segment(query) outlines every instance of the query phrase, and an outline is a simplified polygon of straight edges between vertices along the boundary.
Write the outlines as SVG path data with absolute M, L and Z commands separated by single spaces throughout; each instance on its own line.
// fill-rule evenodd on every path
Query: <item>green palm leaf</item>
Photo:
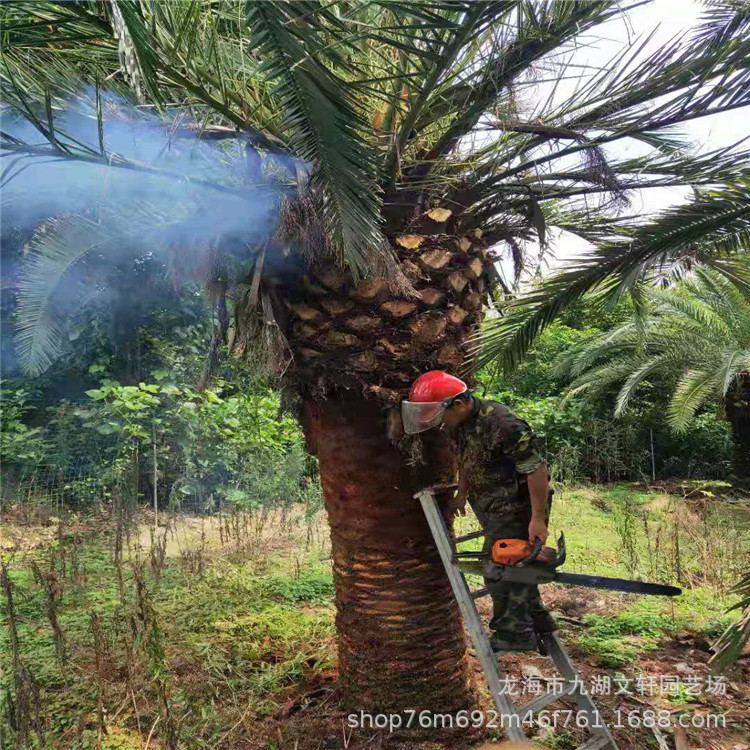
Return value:
M 672 264 L 691 254 L 709 264 L 715 259 L 734 254 L 750 246 L 750 188 L 740 185 L 709 193 L 702 193 L 689 203 L 664 212 L 652 222 L 638 227 L 616 229 L 621 238 L 603 242 L 597 252 L 579 262 L 574 262 L 540 286 L 515 301 L 506 317 L 494 322 L 484 333 L 476 350 L 480 350 L 480 363 L 499 357 L 505 366 L 512 367 L 522 358 L 535 339 L 558 314 L 588 293 L 596 289 L 606 299 L 616 299 L 625 291 L 655 271 L 662 272 Z
M 190 226 L 192 212 L 188 205 L 181 211 L 170 208 L 169 216 L 146 203 L 134 202 L 124 211 L 122 205 L 110 210 L 100 205 L 98 220 L 75 214 L 50 219 L 37 230 L 30 244 L 18 287 L 18 305 L 15 315 L 17 348 L 21 367 L 28 375 L 37 375 L 45 371 L 65 351 L 70 321 L 100 293 L 107 293 L 105 281 L 97 267 L 97 260 L 111 258 L 113 249 L 120 256 L 129 254 L 134 258 L 144 242 L 149 243 L 154 254 L 167 233 L 183 224 Z M 187 248 L 183 248 L 182 264 L 187 261 Z
M 715 670 L 721 672 L 738 659 L 745 645 L 750 639 L 750 573 L 748 573 L 730 590 L 731 594 L 737 595 L 741 599 L 729 610 L 742 609 L 739 619 L 729 626 L 714 645 L 715 652 L 711 659 L 710 663 Z
M 152 43 L 152 39 L 140 10 L 140 3 L 132 0 L 110 0 L 108 7 L 115 35 L 118 39 L 121 68 L 129 83 L 138 96 L 142 98 L 142 86 L 147 87 L 151 100 L 162 104 L 161 90 L 156 82 L 158 63 L 157 55 Z
M 79 242 L 82 238 L 96 236 L 99 242 L 102 238 L 93 223 L 80 217 L 72 217 L 66 220 L 52 220 L 36 234 L 19 286 L 19 294 L 16 318 L 17 345 L 21 367 L 28 375 L 37 375 L 44 371 L 60 356 L 65 338 L 65 324 L 69 310 L 67 305 L 62 311 L 55 297 L 63 279 L 69 277 L 78 306 L 87 298 L 87 287 L 82 276 L 73 277 L 72 271 L 87 256 L 88 248 Z
M 685 324 L 695 328 L 696 333 L 710 337 L 716 337 L 720 340 L 730 338 L 732 334 L 730 321 L 723 316 L 724 308 L 718 311 L 705 301 L 695 296 L 684 296 L 673 290 L 669 291 L 652 290 L 651 297 L 659 302 L 666 310 L 670 310 L 680 315 Z
M 630 319 L 614 329 L 585 340 L 560 356 L 555 364 L 554 371 L 558 377 L 573 377 L 566 391 L 566 400 L 575 397 L 590 400 L 607 395 L 620 383 L 613 413 L 621 415 L 639 385 L 654 375 L 664 383 L 678 381 L 669 405 L 669 425 L 677 432 L 683 431 L 697 411 L 709 400 L 720 401 L 731 395 L 736 379 L 750 371 L 750 300 L 719 271 L 701 268 L 696 275 L 668 291 L 648 290 L 646 296 L 648 304 L 641 324 Z
M 668 421 L 671 427 L 678 433 L 686 430 L 697 410 L 716 389 L 716 374 L 710 371 L 700 370 L 688 370 L 680 379 L 669 406 Z
M 566 401 L 575 395 L 585 394 L 587 400 L 596 398 L 603 394 L 612 386 L 630 376 L 633 371 L 638 370 L 642 362 L 642 358 L 630 356 L 625 356 L 601 363 L 591 369 L 574 380 L 566 393 Z
M 649 375 L 659 371 L 664 366 L 667 356 L 661 355 L 654 357 L 648 358 L 631 371 L 618 394 L 615 409 L 615 415 L 617 416 L 622 414 L 638 387 Z
M 355 273 L 364 274 L 368 269 L 368 255 L 383 249 L 384 241 L 379 229 L 380 217 L 380 202 L 376 192 L 377 161 L 373 150 L 361 136 L 367 125 L 357 108 L 352 87 L 326 67 L 316 55 L 324 52 L 326 45 L 324 33 L 337 25 L 318 2 L 275 3 L 249 2 L 247 19 L 252 33 L 250 43 L 265 60 L 260 70 L 274 85 L 273 93 L 284 110 L 284 128 L 289 145 L 298 157 L 314 165 L 313 182 L 322 191 L 324 220 L 340 252 Z

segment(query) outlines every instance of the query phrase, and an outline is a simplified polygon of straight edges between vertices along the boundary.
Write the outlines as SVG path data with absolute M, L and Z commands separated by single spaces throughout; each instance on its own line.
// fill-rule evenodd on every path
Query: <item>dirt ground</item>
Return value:
M 746 655 L 729 671 L 725 695 L 699 697 L 680 707 L 658 695 L 605 695 L 596 695 L 594 699 L 605 721 L 610 727 L 620 750 L 641 750 L 648 747 L 664 750 L 750 750 L 750 655 Z M 564 622 L 563 638 L 585 685 L 600 675 L 614 679 L 617 672 L 632 676 L 638 672 L 650 675 L 695 675 L 706 681 L 709 674 L 710 645 L 704 637 L 688 632 L 660 640 L 657 650 L 618 670 L 602 667 L 586 649 L 571 644 L 569 634 L 584 627 L 571 622 L 589 613 L 610 613 L 619 604 L 613 596 L 599 592 L 593 600 L 586 589 L 547 587 L 546 603 Z M 351 748 L 355 750 L 393 746 L 387 732 L 347 730 L 347 714 L 338 708 L 334 673 L 325 680 L 311 685 L 308 692 L 294 691 L 277 717 L 279 737 L 292 744 L 283 746 L 308 747 L 306 743 L 295 744 L 303 735 L 319 737 L 319 748 Z M 485 740 L 473 742 L 458 738 L 447 746 L 475 750 L 509 750 L 524 747 L 569 747 L 581 744 L 590 736 L 586 732 L 558 726 L 557 731 L 541 729 L 536 731 L 528 744 Z M 551 660 L 534 652 L 501 657 L 502 672 L 508 678 L 520 681 L 531 675 L 549 679 L 557 673 Z M 648 711 L 663 711 L 675 718 L 684 712 L 688 717 L 718 714 L 726 716 L 726 726 L 713 728 L 648 728 L 629 724 L 647 721 Z M 475 683 L 482 692 L 480 707 L 488 715 L 493 709 L 478 660 L 470 656 Z M 445 746 L 426 737 L 419 741 L 414 738 L 397 743 L 398 750 L 436 750 Z M 559 711 L 558 721 L 570 720 L 568 712 L 575 705 L 566 699 L 548 706 L 550 712 Z M 485 619 L 489 618 L 491 606 L 488 600 L 480 600 L 478 608 Z M 527 698 L 513 698 L 516 705 L 528 702 Z M 334 738 L 338 732 L 343 744 L 336 744 Z
M 678 750 L 701 748 L 708 750 L 750 750 L 750 660 L 747 654 L 729 671 L 725 695 L 709 696 L 702 694 L 688 705 L 678 707 L 659 695 L 622 695 L 595 695 L 594 699 L 606 722 L 617 727 L 612 732 L 621 748 L 643 748 L 652 744 L 662 750 L 674 747 Z M 705 684 L 710 672 L 711 643 L 703 636 L 684 631 L 671 638 L 661 638 L 656 651 L 641 656 L 632 664 L 617 670 L 602 667 L 585 649 L 575 645 L 568 645 L 568 650 L 585 684 L 589 685 L 596 676 L 614 677 L 619 670 L 628 675 L 637 672 L 654 676 L 698 675 Z M 591 598 L 590 590 L 573 587 L 557 587 L 547 586 L 544 595 L 545 603 L 563 623 L 562 641 L 570 643 L 569 634 L 586 630 L 581 618 L 587 614 L 609 614 L 621 606 L 616 596 L 601 591 Z M 690 715 L 725 714 L 728 728 L 676 730 L 655 728 L 651 742 L 647 732 L 631 730 L 618 724 L 628 724 L 631 712 L 635 723 L 648 709 L 668 712 L 673 716 L 686 709 Z M 534 668 L 546 678 L 554 677 L 555 669 L 550 658 L 534 654 L 504 655 L 500 661 L 505 674 L 520 679 Z M 489 616 L 490 604 L 486 599 L 478 606 L 485 616 Z M 551 705 L 551 710 L 562 705 L 573 706 L 569 701 Z M 538 733 L 538 739 L 545 741 L 544 731 Z

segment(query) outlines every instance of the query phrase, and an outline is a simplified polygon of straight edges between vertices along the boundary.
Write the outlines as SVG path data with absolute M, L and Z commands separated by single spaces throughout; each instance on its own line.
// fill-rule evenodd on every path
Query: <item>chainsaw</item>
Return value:
M 488 590 L 492 593 L 504 583 L 517 583 L 529 585 L 556 583 L 640 594 L 672 597 L 682 594 L 682 589 L 673 586 L 625 579 L 562 572 L 558 570 L 566 560 L 565 537 L 561 532 L 557 545 L 557 549 L 547 546 L 537 537 L 534 543 L 520 539 L 502 539 L 495 541 L 489 552 L 472 551 L 454 552 L 453 561 L 464 573 L 483 575 Z M 480 532 L 469 536 L 480 536 Z

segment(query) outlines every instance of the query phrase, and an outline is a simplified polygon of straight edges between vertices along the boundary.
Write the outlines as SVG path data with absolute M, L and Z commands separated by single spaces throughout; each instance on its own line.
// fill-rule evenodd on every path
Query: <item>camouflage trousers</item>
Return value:
M 493 584 L 493 616 L 489 623 L 492 630 L 502 637 L 510 638 L 533 629 L 538 632 L 548 632 L 556 629 L 554 621 L 542 604 L 538 586 L 513 583 Z M 489 551 L 496 539 L 509 538 L 527 539 L 531 516 L 531 504 L 525 484 L 506 493 L 496 490 L 490 495 L 479 494 L 473 498 L 469 494 L 469 502 L 485 532 L 485 551 Z M 548 523 L 552 496 L 550 490 L 545 517 Z

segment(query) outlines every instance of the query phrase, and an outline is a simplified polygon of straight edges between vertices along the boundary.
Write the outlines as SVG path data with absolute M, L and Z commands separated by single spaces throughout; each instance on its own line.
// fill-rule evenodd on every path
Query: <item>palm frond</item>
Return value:
M 274 3 L 260 1 L 247 4 L 247 20 L 252 34 L 250 44 L 265 59 L 259 70 L 274 84 L 273 93 L 283 109 L 287 141 L 297 157 L 314 165 L 313 182 L 322 191 L 324 219 L 342 257 L 356 275 L 367 274 L 368 258 L 374 250 L 383 250 L 384 240 L 380 232 L 380 201 L 376 191 L 377 163 L 374 151 L 361 135 L 368 126 L 357 108 L 354 89 L 316 57 L 326 53 L 325 33 L 337 25 L 336 19 L 318 2 Z
M 740 0 L 708 0 L 702 12 L 702 25 L 695 31 L 694 40 L 701 45 L 723 45 L 740 35 L 746 36 L 750 31 L 750 8 L 747 3 Z
M 178 0 L 168 3 L 149 3 L 129 0 L 121 3 L 62 2 L 18 3 L 13 11 L 6 14 L 11 31 L 6 34 L 0 80 L 6 86 L 11 73 L 18 80 L 14 88 L 23 90 L 29 103 L 38 102 L 49 88 L 60 96 L 74 97 L 91 81 L 107 81 L 108 88 L 124 90 L 135 81 L 140 93 L 159 106 L 167 101 L 172 106 L 189 107 L 193 116 L 210 124 L 230 123 L 238 130 L 252 134 L 258 145 L 272 152 L 284 150 L 284 143 L 275 135 L 274 124 L 278 119 L 269 91 L 271 87 L 258 76 L 258 60 L 242 52 L 242 39 L 245 28 L 240 2 L 202 5 L 191 0 Z M 50 18 L 53 23 L 65 24 L 74 12 L 84 37 L 70 40 L 61 50 L 60 42 L 38 30 L 35 36 L 35 54 L 29 55 L 24 46 L 27 37 L 18 28 L 25 18 Z M 228 70 L 238 86 L 227 86 Z
M 81 240 L 85 237 L 91 242 L 92 235 L 100 237 L 98 229 L 92 222 L 77 216 L 64 220 L 51 220 L 48 226 L 37 231 L 23 274 L 19 282 L 18 308 L 16 314 L 16 343 L 21 367 L 28 375 L 37 375 L 46 370 L 61 354 L 66 336 L 65 323 L 71 312 L 68 305 L 55 305 L 62 279 L 70 279 L 67 285 L 79 306 L 86 299 L 92 288 L 81 274 L 73 274 L 75 267 L 85 259 L 90 249 Z M 62 241 L 62 235 L 67 235 L 67 239 Z
M 566 400 L 575 395 L 585 394 L 584 400 L 594 400 L 606 393 L 615 385 L 630 376 L 634 370 L 638 370 L 643 362 L 643 358 L 629 354 L 607 361 L 593 367 L 575 379 L 570 385 L 566 392 Z
M 209 147 L 211 132 L 204 129 L 203 135 L 207 139 L 199 167 L 194 165 L 189 170 L 176 168 L 166 160 L 150 162 L 107 148 L 105 134 L 107 128 L 102 111 L 98 89 L 94 100 L 81 96 L 73 103 L 56 99 L 52 101 L 57 111 L 68 107 L 68 112 L 91 118 L 96 124 L 97 140 L 92 129 L 88 140 L 72 137 L 53 120 L 43 121 L 31 105 L 17 104 L 18 112 L 48 141 L 40 145 L 33 142 L 27 128 L 18 132 L 13 123 L 4 123 L 8 131 L 0 130 L 0 158 L 5 157 L 2 172 L 2 186 L 7 185 L 27 167 L 37 164 L 67 161 L 74 172 L 83 165 L 141 173 L 147 178 L 161 178 L 176 183 L 202 187 L 234 197 L 248 197 L 251 190 L 264 200 L 292 185 L 277 178 L 272 187 L 265 181 L 248 185 L 240 181 L 227 179 L 232 174 L 225 161 L 218 157 L 220 152 Z M 129 113 L 123 103 L 118 102 L 118 117 L 121 124 L 126 123 Z M 168 122 L 151 119 L 145 122 L 146 128 L 160 127 L 166 130 Z M 183 134 L 196 142 L 196 133 L 190 130 Z M 140 123 L 133 120 L 132 127 L 134 137 Z M 175 138 L 180 136 L 180 132 L 171 132 Z M 9 156 L 14 160 L 8 163 Z
M 741 257 L 739 258 L 715 258 L 704 260 L 704 265 L 714 271 L 731 284 L 745 300 L 750 299 L 750 269 L 747 263 L 743 262 Z
M 719 372 L 717 380 L 721 383 L 721 395 L 726 396 L 729 392 L 734 382 L 741 373 L 748 371 L 748 363 L 750 363 L 750 352 L 747 350 L 734 350 L 725 352 L 723 366 Z
M 714 270 L 700 269 L 698 274 L 667 291 L 649 290 L 645 296 L 649 303 L 641 323 L 631 318 L 610 331 L 604 331 L 580 343 L 558 357 L 553 370 L 556 376 L 573 378 L 565 393 L 565 401 L 578 396 L 585 401 L 608 395 L 616 384 L 621 383 L 613 414 L 618 415 L 625 409 L 639 385 L 652 376 L 658 376 L 663 384 L 678 379 L 670 404 L 668 419 L 670 426 L 677 432 L 683 431 L 699 408 L 709 399 L 721 401 L 731 390 L 735 380 L 750 369 L 750 301 L 722 275 Z
M 738 609 L 742 610 L 738 619 L 727 628 L 714 645 L 715 652 L 710 661 L 714 670 L 721 672 L 738 659 L 745 645 L 750 639 L 750 573 L 747 573 L 729 592 L 741 598 L 730 610 Z
M 100 264 L 111 269 L 115 259 L 128 256 L 135 257 L 145 241 L 153 254 L 157 253 L 159 244 L 183 225 L 190 228 L 192 221 L 191 206 L 185 206 L 181 212 L 171 205 L 168 215 L 147 202 L 135 201 L 125 211 L 121 205 L 110 209 L 100 205 L 98 218 L 89 218 L 77 213 L 48 219 L 33 235 L 19 281 L 18 306 L 15 315 L 16 345 L 21 367 L 28 375 L 37 375 L 45 371 L 64 351 L 68 337 L 70 321 L 98 294 L 108 292 Z
M 698 409 L 716 388 L 716 374 L 710 371 L 694 369 L 696 370 L 689 370 L 681 377 L 670 403 L 668 414 L 668 421 L 671 428 L 677 432 L 684 432 Z
M 425 168 L 420 170 L 420 177 L 429 171 L 434 163 L 454 147 L 460 138 L 471 131 L 482 116 L 507 92 L 514 82 L 536 62 L 571 38 L 596 25 L 604 22 L 618 12 L 614 4 L 606 0 L 584 3 L 578 3 L 567 0 L 553 0 L 533 5 L 524 3 L 518 5 L 518 15 L 514 29 L 515 37 L 510 40 L 500 39 L 479 72 L 479 79 L 469 92 L 456 116 L 421 160 Z
M 701 287 L 719 301 L 726 313 L 741 312 L 746 308 L 746 304 L 750 298 L 750 264 L 745 257 L 741 256 L 737 258 L 717 259 L 709 264 L 707 268 L 699 267 L 695 269 L 695 275 Z
M 634 284 L 655 271 L 663 272 L 671 264 L 691 256 L 701 261 L 734 254 L 750 245 L 750 190 L 742 184 L 700 194 L 691 202 L 664 212 L 651 223 L 631 228 L 615 227 L 622 238 L 603 242 L 597 252 L 577 262 L 573 262 L 538 288 L 519 298 L 511 308 L 508 315 L 489 326 L 475 347 L 482 363 L 498 357 L 507 367 L 513 367 L 523 356 L 536 338 L 556 316 L 587 293 L 596 290 L 606 298 L 615 299 Z
M 456 63 L 460 55 L 469 60 L 476 60 L 476 51 L 469 42 L 475 37 L 481 37 L 488 28 L 497 23 L 521 4 L 517 0 L 504 0 L 504 2 L 488 3 L 480 2 L 457 5 L 458 13 L 446 5 L 448 12 L 446 20 L 451 20 L 448 30 L 433 26 L 434 36 L 426 46 L 430 53 L 418 71 L 418 79 L 410 78 L 408 84 L 414 91 L 414 96 L 409 102 L 384 164 L 388 187 L 393 185 L 402 154 L 415 128 L 422 130 L 430 123 L 445 117 L 453 110 L 459 97 L 466 103 L 473 94 L 472 80 L 477 72 L 467 70 L 465 64 Z M 409 50 L 419 59 L 421 50 Z M 458 79 L 458 85 L 451 84 Z M 471 51 L 466 55 L 467 48 Z
M 693 325 L 697 333 L 720 340 L 730 340 L 733 333 L 730 322 L 724 313 L 723 309 L 717 310 L 705 301 L 694 295 L 689 296 L 681 295 L 678 290 L 672 290 L 664 291 L 656 289 L 651 291 L 651 297 L 660 303 L 668 312 L 679 313 L 683 325 Z
M 662 355 L 643 360 L 629 374 L 618 394 L 614 413 L 617 417 L 624 411 L 638 387 L 649 375 L 662 369 L 668 356 Z
M 610 331 L 604 331 L 593 336 L 582 343 L 562 353 L 555 363 L 554 372 L 556 377 L 564 378 L 566 374 L 575 378 L 601 360 L 614 358 L 623 353 L 636 351 L 644 338 L 633 322 L 627 322 L 614 328 Z
M 633 54 L 627 64 L 605 70 L 594 82 L 592 90 L 565 109 L 570 113 L 578 112 L 568 124 L 573 128 L 600 121 L 611 129 L 617 129 L 626 122 L 636 126 L 634 130 L 653 131 L 704 115 L 717 108 L 741 106 L 748 102 L 747 79 L 750 69 L 746 58 L 750 41 L 742 31 L 743 24 L 734 27 L 731 33 L 720 38 L 714 35 L 714 43 L 706 45 L 700 36 L 713 30 L 713 20 L 709 14 L 703 18 L 691 41 L 683 34 L 669 40 L 647 56 Z M 655 93 L 659 99 L 659 104 L 645 111 L 642 105 L 655 100 Z M 710 86 L 710 81 L 721 81 L 721 86 Z M 653 124 L 649 127 L 643 127 L 648 120 Z
M 640 157 L 619 161 L 611 160 L 607 166 L 616 177 L 619 191 L 625 192 L 689 184 L 696 186 L 730 185 L 742 179 L 746 171 L 745 165 L 750 161 L 750 150 L 740 147 L 745 143 L 744 139 L 738 143 L 705 153 L 684 152 L 677 154 L 671 151 L 662 155 L 652 153 Z M 538 200 L 558 202 L 563 199 L 572 199 L 578 196 L 590 196 L 611 191 L 612 185 L 599 179 L 595 172 L 584 166 L 578 169 L 552 170 L 539 176 L 537 184 L 531 186 L 531 190 Z M 507 189 L 508 185 L 500 182 L 500 178 L 492 177 L 496 189 Z
M 139 12 L 139 3 L 131 0 L 110 0 L 108 10 L 111 17 L 114 34 L 118 41 L 118 48 L 121 67 L 126 79 L 138 98 L 142 101 L 143 95 L 142 89 L 144 82 L 149 86 L 149 92 L 154 101 L 161 103 L 161 93 L 158 86 L 154 85 L 156 74 L 157 64 L 153 48 L 150 42 L 150 35 Z M 146 73 L 144 77 L 142 70 Z

